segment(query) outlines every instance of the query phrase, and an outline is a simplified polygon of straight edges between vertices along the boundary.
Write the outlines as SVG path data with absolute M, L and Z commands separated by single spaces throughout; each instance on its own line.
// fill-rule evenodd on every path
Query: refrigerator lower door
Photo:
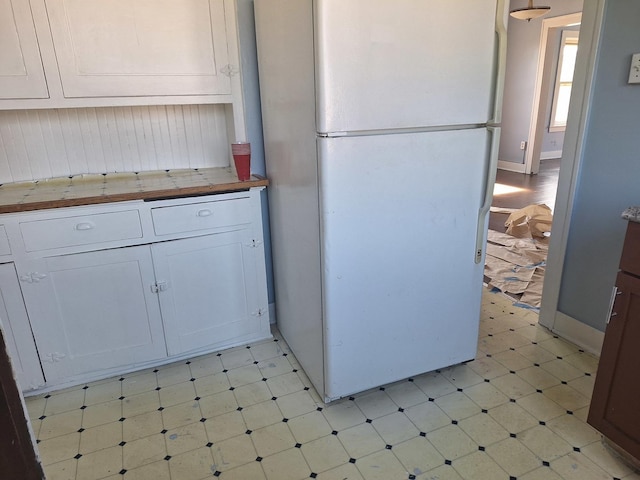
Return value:
M 490 136 L 486 129 L 318 139 L 323 281 L 325 372 L 324 398 L 330 400 L 474 358 L 476 353 L 484 265 L 474 263 L 478 214 L 484 195 Z

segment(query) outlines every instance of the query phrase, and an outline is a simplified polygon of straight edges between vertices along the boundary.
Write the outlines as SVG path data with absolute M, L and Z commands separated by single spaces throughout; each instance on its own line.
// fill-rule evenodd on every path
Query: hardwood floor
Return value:
M 560 163 L 560 158 L 541 161 L 539 173 L 535 175 L 530 175 L 502 170 L 497 170 L 496 183 L 492 205 L 495 207 L 520 208 L 533 204 L 544 203 L 553 210 L 555 201 Z M 491 212 L 490 217 L 489 228 L 501 232 L 505 231 L 504 223 L 509 215 Z

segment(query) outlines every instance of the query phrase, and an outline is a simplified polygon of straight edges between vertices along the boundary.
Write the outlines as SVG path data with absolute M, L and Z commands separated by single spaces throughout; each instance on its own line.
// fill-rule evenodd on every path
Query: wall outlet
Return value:
M 628 84 L 636 84 L 640 83 L 640 53 L 632 55 L 632 59 L 630 69 L 629 79 Z
M 525 150 L 527 145 L 527 142 L 525 141 L 521 141 L 520 144 L 520 150 Z

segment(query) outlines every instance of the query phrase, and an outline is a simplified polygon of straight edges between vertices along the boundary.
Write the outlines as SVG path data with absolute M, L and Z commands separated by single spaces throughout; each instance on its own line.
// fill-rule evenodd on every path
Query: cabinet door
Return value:
M 157 280 L 160 290 L 160 302 L 165 329 L 168 352 L 172 355 L 205 348 L 212 350 L 270 336 L 266 312 L 267 305 L 259 305 L 256 260 L 257 249 L 248 228 L 231 232 L 155 244 L 152 248 Z
M 228 64 L 229 62 L 226 37 L 225 9 L 233 9 L 232 1 L 219 0 L 46 0 L 48 14 L 65 97 L 231 94 Z
M 588 422 L 616 444 L 636 458 L 640 459 L 640 385 L 638 378 L 640 367 L 640 303 L 640 278 L 620 272 L 617 278 L 616 284 L 619 292 L 614 305 L 612 316 L 606 330 L 588 418 Z
M 130 367 L 141 362 L 166 357 L 166 352 L 157 296 L 152 291 L 155 283 L 149 246 L 141 246 L 46 258 L 32 262 L 32 271 L 20 272 L 26 303 L 47 381 L 53 383 L 74 378 L 90 372 L 103 371 L 116 367 Z
M 31 390 L 44 385 L 44 379 L 38 355 L 23 300 L 14 265 L 10 263 L 0 265 L 0 325 L 4 332 L 4 337 L 7 344 L 13 367 L 17 376 L 20 387 L 24 390 Z
M 48 98 L 48 92 L 29 3 L 27 0 L 0 0 L 0 99 Z

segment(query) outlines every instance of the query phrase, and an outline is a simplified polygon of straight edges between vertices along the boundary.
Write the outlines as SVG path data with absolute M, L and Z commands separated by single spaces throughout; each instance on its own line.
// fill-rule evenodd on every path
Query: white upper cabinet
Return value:
M 29 2 L 24 0 L 0 0 L 0 99 L 24 99 L 47 98 L 48 93 L 35 30 Z
M 230 74 L 239 67 L 230 66 L 227 38 L 225 0 L 45 0 L 64 96 L 69 97 L 159 96 L 170 95 L 223 95 L 231 93 Z
M 0 110 L 41 109 L 118 106 L 192 104 L 232 104 L 235 128 L 241 127 L 237 136 L 243 137 L 243 105 L 238 44 L 236 0 L 0 0 Z

